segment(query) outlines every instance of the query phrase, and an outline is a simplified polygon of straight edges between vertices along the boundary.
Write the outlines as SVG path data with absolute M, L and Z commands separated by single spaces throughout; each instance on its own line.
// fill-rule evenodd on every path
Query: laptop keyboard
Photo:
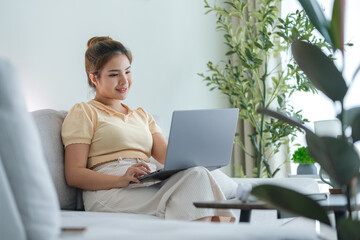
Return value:
M 164 169 L 160 169 L 158 170 L 157 170 L 146 175 L 144 176 L 150 176 L 162 171 Z
M 151 176 L 160 172 L 164 170 L 163 168 L 161 169 L 160 169 L 156 171 L 150 173 L 139 177 L 138 179 L 140 180 L 144 178 L 145 177 Z

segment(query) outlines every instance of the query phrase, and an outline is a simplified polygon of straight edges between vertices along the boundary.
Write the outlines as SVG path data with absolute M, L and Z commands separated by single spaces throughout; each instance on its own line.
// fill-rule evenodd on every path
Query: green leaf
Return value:
M 341 0 L 335 0 L 333 5 L 333 9 L 330 32 L 330 36 L 332 40 L 335 49 L 339 49 L 344 55 L 344 20 L 345 6 L 345 2 Z
M 347 110 L 344 111 L 344 118 L 343 120 L 345 124 L 351 126 L 352 128 L 352 134 L 353 142 L 360 140 L 360 107 L 357 107 Z
M 353 121 L 354 121 L 358 114 L 360 114 L 360 107 L 356 107 L 346 110 L 343 111 L 343 118 L 342 120 L 345 125 L 351 125 Z M 341 115 L 336 116 L 338 117 Z
M 328 174 L 331 178 L 335 180 L 338 185 L 343 186 L 348 184 L 359 172 L 360 165 L 360 161 L 359 156 L 353 145 L 342 138 L 340 139 L 329 137 L 319 137 L 314 134 L 310 134 L 306 134 L 307 145 L 311 155 L 321 166 Z
M 229 51 L 224 55 L 228 56 L 231 55 L 235 53 L 235 51 L 231 50 Z
M 326 224 L 330 226 L 330 222 L 326 210 L 319 205 L 316 201 L 308 197 L 293 190 L 287 189 L 282 187 L 271 185 L 260 185 L 252 188 L 251 194 L 255 196 L 259 199 L 263 201 L 268 205 L 287 212 L 298 215 L 317 220 Z
M 315 86 L 331 99 L 334 101 L 342 101 L 348 89 L 345 81 L 342 75 L 338 70 L 333 61 L 329 58 L 317 47 L 311 44 L 301 41 L 296 40 L 292 45 L 292 52 L 294 57 L 296 61 L 300 67 Z
M 207 11 L 204 13 L 206 15 L 213 11 L 213 9 L 211 9 Z
M 330 25 L 329 21 L 326 19 L 324 14 L 322 10 L 317 1 L 309 0 L 299 0 L 300 3 L 304 9 L 314 27 L 321 33 L 327 42 L 335 48 L 331 39 L 329 31 Z
M 271 176 L 272 178 L 276 176 L 275 175 L 280 171 L 280 168 L 277 168 L 272 174 Z
M 342 218 L 344 219 L 340 219 L 337 224 L 337 229 L 342 240 L 343 239 L 352 239 L 356 240 L 360 239 L 360 230 L 359 232 L 360 226 L 360 221 L 356 220 L 348 219 Z

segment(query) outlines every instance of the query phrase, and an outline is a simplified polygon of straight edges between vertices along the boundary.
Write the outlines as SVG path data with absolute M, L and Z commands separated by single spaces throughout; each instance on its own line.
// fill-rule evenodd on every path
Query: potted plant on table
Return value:
M 334 107 L 339 110 L 337 117 L 341 123 L 343 133 L 338 137 L 320 137 L 297 121 L 275 111 L 264 109 L 259 111 L 283 121 L 291 125 L 300 127 L 305 131 L 307 144 L 311 155 L 314 159 L 329 176 L 341 189 L 346 199 L 347 212 L 337 223 L 336 228 L 340 239 L 360 239 L 360 225 L 357 200 L 360 189 L 359 182 L 360 157 L 353 143 L 360 141 L 360 107 L 345 109 L 344 100 L 350 86 L 347 85 L 342 73 L 334 63 L 333 59 L 326 56 L 320 49 L 313 45 L 302 41 L 295 41 L 292 45 L 292 51 L 295 58 L 301 68 L 318 89 L 322 91 L 328 98 L 334 102 Z M 315 201 L 299 193 L 292 190 L 270 185 L 262 185 L 254 188 L 251 193 L 260 199 L 277 208 L 302 216 L 317 220 L 323 223 L 331 225 L 326 210 Z M 316 1 L 299 0 L 315 26 L 335 51 L 340 51 L 344 56 L 344 28 L 345 0 L 334 0 L 332 19 L 326 19 L 320 7 Z M 354 73 L 352 81 L 360 70 L 360 65 Z M 292 202 L 286 201 L 291 198 Z
M 317 173 L 317 169 L 315 165 L 314 166 L 315 162 L 314 160 L 310 155 L 308 148 L 303 146 L 304 147 L 299 147 L 293 154 L 291 160 L 295 163 L 299 163 L 298 167 L 297 168 L 297 174 L 300 175 L 308 174 L 311 175 L 316 175 Z

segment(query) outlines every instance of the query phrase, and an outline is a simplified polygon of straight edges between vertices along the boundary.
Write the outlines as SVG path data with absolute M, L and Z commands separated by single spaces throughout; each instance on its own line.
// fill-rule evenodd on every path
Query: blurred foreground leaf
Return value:
M 306 137 L 307 142 L 310 153 L 315 160 L 315 161 L 319 163 L 323 169 L 327 172 L 330 177 L 336 181 L 338 185 L 343 186 L 348 184 L 359 172 L 360 163 L 359 156 L 353 145 L 353 144 L 347 142 L 346 140 L 329 137 L 319 137 L 313 134 L 307 134 Z
M 348 125 L 352 127 L 352 135 L 353 141 L 354 143 L 359 140 L 360 140 L 360 107 L 355 107 L 344 111 L 344 117 L 343 122 L 344 120 L 345 125 Z
M 341 219 L 337 224 L 337 229 L 341 238 L 341 239 L 345 239 L 360 240 L 360 221 L 349 219 Z
M 327 96 L 334 101 L 342 101 L 347 92 L 347 86 L 345 81 L 341 73 L 337 68 L 332 60 L 329 58 L 317 47 L 305 42 L 297 40 L 292 45 L 292 52 L 295 59 L 298 64 L 313 84 Z
M 320 206 L 317 202 L 310 198 L 304 195 L 292 190 L 277 186 L 273 185 L 260 185 L 252 188 L 251 194 L 255 196 L 259 199 L 263 201 L 268 205 L 280 210 L 282 210 L 294 214 L 312 219 L 317 220 L 330 226 L 330 222 L 326 210 Z

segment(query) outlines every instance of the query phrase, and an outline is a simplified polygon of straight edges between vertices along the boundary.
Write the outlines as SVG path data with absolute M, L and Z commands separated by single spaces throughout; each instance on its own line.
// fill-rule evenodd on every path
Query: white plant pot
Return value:
M 317 169 L 315 165 L 313 164 L 305 163 L 307 164 L 299 164 L 297 168 L 297 174 L 300 175 L 316 175 L 317 173 Z

